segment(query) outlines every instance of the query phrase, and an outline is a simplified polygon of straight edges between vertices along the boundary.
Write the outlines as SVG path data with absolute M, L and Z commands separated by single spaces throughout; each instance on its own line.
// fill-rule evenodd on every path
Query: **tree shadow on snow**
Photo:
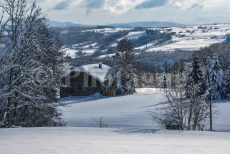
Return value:
M 111 98 L 112 97 L 100 96 L 73 96 L 69 97 L 63 98 L 60 100 L 64 103 L 61 104 L 65 105 L 69 105 L 73 104 L 84 103 L 94 101 L 105 99 Z
M 161 130 L 159 129 L 152 129 L 148 128 L 150 129 L 146 128 L 147 129 L 141 128 L 143 129 L 139 128 L 123 128 L 125 129 L 120 129 L 113 131 L 115 132 L 125 134 L 152 134 L 157 132 Z

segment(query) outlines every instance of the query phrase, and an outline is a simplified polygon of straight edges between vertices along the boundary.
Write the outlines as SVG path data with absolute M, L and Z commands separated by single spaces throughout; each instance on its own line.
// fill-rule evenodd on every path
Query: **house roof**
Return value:
M 104 82 L 105 80 L 105 78 L 110 68 L 109 66 L 102 64 L 102 68 L 99 68 L 99 64 L 87 64 L 89 65 L 84 65 L 77 67 L 74 68 L 66 72 L 65 73 L 63 77 L 65 77 L 69 75 L 70 75 L 71 72 L 83 72 L 88 74 L 99 80 L 100 82 Z

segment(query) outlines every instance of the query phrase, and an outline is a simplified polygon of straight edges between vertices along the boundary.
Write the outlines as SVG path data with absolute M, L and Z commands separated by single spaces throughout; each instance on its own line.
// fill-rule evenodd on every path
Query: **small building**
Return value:
M 84 65 L 77 67 L 71 69 L 64 74 L 62 79 L 63 85 L 60 90 L 60 95 L 61 97 L 74 96 L 85 96 L 92 95 L 96 93 L 102 93 L 106 76 L 110 68 L 110 67 L 101 63 L 99 64 L 92 64 Z

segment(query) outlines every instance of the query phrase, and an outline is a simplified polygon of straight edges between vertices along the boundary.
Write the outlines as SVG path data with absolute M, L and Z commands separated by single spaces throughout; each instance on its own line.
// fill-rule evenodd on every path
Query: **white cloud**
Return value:
M 118 15 L 128 12 L 128 11 L 133 9 L 137 6 L 144 2 L 146 0 L 106 0 L 106 1 L 105 5 L 103 9 L 110 12 L 112 14 Z
M 87 23 L 91 24 L 96 23 L 112 23 L 119 22 L 148 21 L 146 20 L 152 21 L 156 20 L 167 21 L 179 22 L 184 23 L 199 23 L 222 22 L 230 22 L 229 16 L 230 10 L 230 0 L 161 0 L 163 1 L 168 1 L 163 3 L 158 7 L 144 7 L 141 9 L 135 9 L 139 6 L 145 2 L 150 1 L 153 5 L 155 0 L 33 0 L 38 2 L 41 7 L 51 20 L 65 21 L 69 21 L 81 23 Z M 58 9 L 54 9 L 56 5 L 59 6 Z M 59 4 L 66 4 L 63 7 Z
M 112 14 L 117 15 L 119 15 L 128 12 L 128 11 L 133 9 L 137 6 L 147 0 L 104 0 L 104 4 L 99 8 L 96 8 L 102 10 L 107 11 Z M 81 8 L 85 6 L 81 4 L 87 3 L 89 1 L 83 0 L 37 0 L 46 10 L 53 9 L 55 6 L 64 2 L 68 2 L 69 3 L 69 7 L 74 8 Z M 97 3 L 96 0 L 94 0 L 96 4 Z M 91 8 L 86 8 L 89 9 Z M 94 9 L 93 7 L 92 9 Z
M 195 5 L 202 5 L 203 1 L 204 0 L 168 0 L 168 6 L 171 6 L 183 9 L 188 9 L 194 6 Z
M 221 9 L 222 8 L 226 8 L 228 4 L 229 5 L 230 5 L 230 1 L 228 0 L 168 0 L 168 6 L 172 6 L 176 7 L 180 9 L 190 9 L 194 7 L 195 6 L 200 6 L 202 7 L 204 11 L 206 11 L 217 8 Z

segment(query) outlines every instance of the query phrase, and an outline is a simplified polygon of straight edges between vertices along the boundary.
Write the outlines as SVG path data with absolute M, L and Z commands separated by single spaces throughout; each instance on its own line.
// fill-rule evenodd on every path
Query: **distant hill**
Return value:
M 166 67 L 189 57 L 196 51 L 209 46 L 213 44 L 225 42 L 230 43 L 230 24 L 219 24 L 197 25 L 181 27 L 168 27 L 171 26 L 180 26 L 182 25 L 169 24 L 168 26 L 165 24 L 158 25 L 154 24 L 155 28 L 147 27 L 123 28 L 115 28 L 112 26 L 77 27 L 69 28 L 50 28 L 50 30 L 54 36 L 58 37 L 63 44 L 63 50 L 68 58 L 87 59 L 101 61 L 112 62 L 111 58 L 116 52 L 117 43 L 124 38 L 130 39 L 136 54 L 144 64 L 143 65 L 147 71 L 152 71 L 156 69 L 163 71 L 165 67 Z M 150 24 L 136 24 L 133 26 L 150 26 Z M 155 26 L 167 26 L 165 27 L 157 27 Z
M 171 22 L 132 22 L 134 23 L 117 24 L 113 24 L 109 25 L 112 26 L 119 28 L 126 28 L 141 27 L 183 27 L 187 26 L 187 25 Z
M 62 22 L 52 21 L 48 21 L 48 27 L 52 27 L 63 28 L 78 27 L 88 27 L 85 25 L 77 24 L 70 22 Z
M 109 27 L 122 28 L 126 28 L 143 27 L 184 27 L 188 25 L 186 25 L 177 23 L 169 22 L 140 22 L 124 23 L 116 24 L 100 25 L 88 25 L 78 24 L 70 22 L 61 22 L 53 21 L 49 21 L 48 24 L 49 27 L 67 28 L 74 27 Z

